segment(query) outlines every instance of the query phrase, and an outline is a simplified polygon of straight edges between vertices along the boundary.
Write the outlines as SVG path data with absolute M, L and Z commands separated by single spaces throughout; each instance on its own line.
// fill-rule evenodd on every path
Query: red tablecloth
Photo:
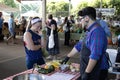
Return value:
M 66 71 L 55 70 L 54 72 L 47 74 L 46 75 L 50 76 L 55 73 L 58 72 L 62 73 L 71 74 L 75 76 L 70 80 L 77 80 L 80 76 L 80 72 L 71 72 L 70 70 Z M 12 80 L 13 78 L 14 77 L 21 74 L 32 73 L 32 71 L 32 69 L 28 70 L 27 70 L 20 73 L 16 74 L 12 76 L 10 76 L 2 80 Z M 41 74 L 39 73 L 36 71 L 33 72 L 33 73 L 37 74 Z

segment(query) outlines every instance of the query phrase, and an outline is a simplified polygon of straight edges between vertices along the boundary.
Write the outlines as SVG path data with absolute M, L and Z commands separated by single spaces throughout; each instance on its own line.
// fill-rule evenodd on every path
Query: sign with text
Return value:
M 100 12 L 103 14 L 101 15 L 114 15 L 115 13 L 115 8 L 96 8 L 96 11 L 97 13 Z

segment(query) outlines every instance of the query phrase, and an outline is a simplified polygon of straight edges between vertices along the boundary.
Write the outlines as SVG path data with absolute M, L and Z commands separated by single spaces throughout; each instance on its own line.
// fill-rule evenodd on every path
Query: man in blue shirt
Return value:
M 8 30 L 9 28 L 10 35 L 6 42 L 8 44 L 9 41 L 12 40 L 12 42 L 14 45 L 15 43 L 16 45 L 14 36 L 15 34 L 15 28 L 14 15 L 12 12 L 10 15 L 10 17 L 8 21 Z
M 87 32 L 86 33 L 86 37 L 85 35 L 84 40 L 79 41 L 74 47 L 64 60 L 63 59 L 62 63 L 66 63 L 69 59 L 71 57 L 77 53 L 80 52 L 79 55 L 80 53 L 80 73 L 81 77 L 80 80 L 105 80 L 107 76 L 109 66 L 107 58 L 105 54 L 106 53 L 107 45 L 107 39 L 106 34 L 103 28 L 97 23 L 96 18 L 96 12 L 95 8 L 91 7 L 88 7 L 84 8 L 78 12 L 79 17 L 81 18 L 80 21 L 81 19 L 82 28 L 86 28 Z

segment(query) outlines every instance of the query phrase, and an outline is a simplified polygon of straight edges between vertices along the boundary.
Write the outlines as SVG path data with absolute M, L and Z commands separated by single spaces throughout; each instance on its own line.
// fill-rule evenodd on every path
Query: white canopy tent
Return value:
M 3 16 L 9 16 L 10 14 L 4 11 L 2 11 Z
M 30 17 L 38 16 L 41 17 L 41 14 L 40 14 L 36 12 L 31 10 L 32 11 L 29 11 L 25 13 L 21 14 L 21 16 L 25 16 Z

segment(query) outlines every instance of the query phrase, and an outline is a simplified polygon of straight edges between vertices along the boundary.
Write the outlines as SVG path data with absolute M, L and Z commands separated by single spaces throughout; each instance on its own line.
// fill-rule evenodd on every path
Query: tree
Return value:
M 14 8 L 17 7 L 18 7 L 14 2 L 14 0 L 0 0 L 1 3 L 5 3 L 4 4 Z
M 79 16 L 77 14 L 79 10 L 80 10 L 89 4 L 87 2 L 83 2 L 78 4 L 76 9 L 72 9 L 72 14 L 76 16 Z
M 61 2 L 51 2 L 47 4 L 47 13 L 51 13 L 56 16 L 68 16 L 69 5 L 70 4 L 63 1 L 59 1 Z
M 120 0 L 102 0 L 102 8 L 115 8 L 116 10 L 115 15 L 120 15 L 119 12 L 120 14 Z M 87 6 L 92 6 L 96 8 L 100 8 L 100 2 L 101 4 L 100 0 L 93 0 L 90 2 L 85 1 L 79 4 L 76 9 L 73 10 L 73 13 L 76 14 L 77 14 L 78 11 L 83 8 Z
M 111 6 L 116 8 L 116 15 L 120 15 L 120 0 L 111 0 L 110 2 Z

